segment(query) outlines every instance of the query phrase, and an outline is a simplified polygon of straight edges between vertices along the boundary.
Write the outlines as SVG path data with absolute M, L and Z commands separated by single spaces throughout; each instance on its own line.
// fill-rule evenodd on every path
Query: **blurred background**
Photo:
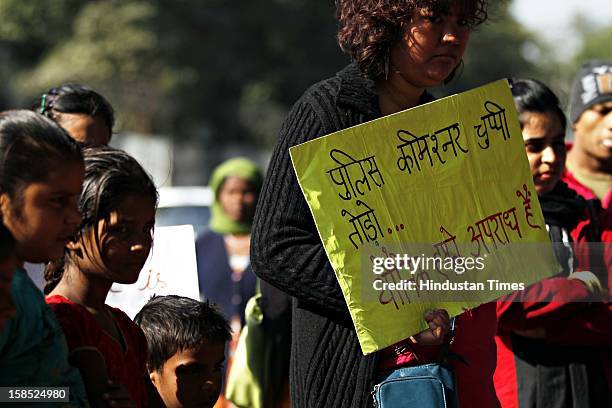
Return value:
M 333 74 L 349 61 L 335 42 L 334 4 L 332 0 L 97 0 L 0 0 L 0 109 L 27 107 L 48 88 L 66 82 L 77 82 L 91 86 L 108 98 L 116 110 L 118 121 L 112 143 L 129 151 L 145 165 L 161 186 L 203 185 L 208 182 L 210 171 L 224 159 L 238 155 L 249 156 L 265 168 L 283 118 L 292 104 L 308 86 Z M 448 86 L 434 90 L 438 96 L 459 92 L 506 76 L 526 76 L 544 80 L 566 101 L 570 82 L 580 63 L 587 58 L 612 58 L 612 5 L 609 0 L 523 0 L 493 1 L 490 21 L 473 34 L 462 75 Z

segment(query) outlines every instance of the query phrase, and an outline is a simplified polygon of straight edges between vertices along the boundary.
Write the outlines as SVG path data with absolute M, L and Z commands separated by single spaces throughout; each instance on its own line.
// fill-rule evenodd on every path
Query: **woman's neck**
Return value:
M 104 310 L 105 301 L 113 282 L 82 273 L 75 265 L 71 264 L 65 266 L 63 275 L 59 283 L 49 295 L 60 295 L 93 311 L 100 311 Z
M 417 106 L 420 99 L 425 89 L 416 87 L 408 82 L 397 72 L 390 72 L 388 79 L 384 79 L 377 82 L 376 86 L 381 114 L 384 116 Z

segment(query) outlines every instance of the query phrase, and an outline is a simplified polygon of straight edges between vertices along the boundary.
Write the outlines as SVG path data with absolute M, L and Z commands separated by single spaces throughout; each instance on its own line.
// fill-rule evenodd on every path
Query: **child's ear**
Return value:
M 5 193 L 1 194 L 0 195 L 0 219 L 8 219 L 10 214 L 11 214 L 11 201 L 9 196 Z
M 151 382 L 156 388 L 157 386 L 158 374 L 156 370 L 152 370 L 147 364 L 147 368 Z

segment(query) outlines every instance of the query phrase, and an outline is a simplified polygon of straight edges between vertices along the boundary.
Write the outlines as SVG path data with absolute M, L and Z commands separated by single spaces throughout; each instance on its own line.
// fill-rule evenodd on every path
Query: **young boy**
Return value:
M 232 338 L 228 322 L 213 304 L 179 296 L 153 296 L 136 316 L 135 321 L 144 332 L 148 343 L 149 355 L 147 366 L 150 378 L 165 406 L 169 408 L 178 408 L 195 406 L 212 408 L 220 395 L 224 373 L 225 351 L 226 343 Z

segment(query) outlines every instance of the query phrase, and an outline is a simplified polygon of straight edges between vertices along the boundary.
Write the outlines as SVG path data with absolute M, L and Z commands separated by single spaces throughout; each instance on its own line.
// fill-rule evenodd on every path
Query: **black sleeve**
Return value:
M 251 251 L 251 261 L 256 275 L 302 302 L 311 305 L 321 313 L 339 316 L 343 320 L 350 319 L 345 301 L 333 270 L 328 260 L 307 204 L 299 186 L 292 165 L 289 153 L 290 147 L 329 133 L 334 129 L 326 129 L 318 115 L 307 101 L 302 100 L 295 104 L 282 126 L 279 139 L 273 153 L 258 204 L 252 232 Z

